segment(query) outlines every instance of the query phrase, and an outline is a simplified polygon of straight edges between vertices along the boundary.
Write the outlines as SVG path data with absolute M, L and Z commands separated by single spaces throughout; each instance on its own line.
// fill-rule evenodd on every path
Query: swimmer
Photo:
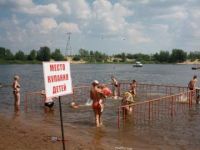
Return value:
M 79 108 L 79 105 L 74 102 L 72 102 L 71 101 L 70 106 L 75 109 Z

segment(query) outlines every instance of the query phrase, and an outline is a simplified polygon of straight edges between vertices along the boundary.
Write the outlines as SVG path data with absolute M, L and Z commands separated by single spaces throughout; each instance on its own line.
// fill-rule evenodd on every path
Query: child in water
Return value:
M 99 85 L 100 90 L 101 88 L 101 94 L 100 92 L 101 98 L 99 101 L 99 103 L 101 107 L 101 112 L 103 112 L 104 106 L 104 104 L 103 103 L 105 98 L 107 98 L 107 97 L 112 95 L 112 93 L 110 89 L 104 84 L 100 84 L 102 85 Z

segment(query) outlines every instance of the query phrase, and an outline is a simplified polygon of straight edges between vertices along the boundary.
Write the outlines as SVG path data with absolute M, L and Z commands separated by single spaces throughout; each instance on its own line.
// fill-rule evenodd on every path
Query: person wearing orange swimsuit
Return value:
M 103 104 L 99 104 L 102 102 L 101 98 L 102 92 L 100 88 L 98 87 L 99 83 L 97 80 L 94 80 L 92 83 L 92 84 L 90 92 L 90 97 L 92 101 L 93 101 L 92 106 L 95 116 L 95 122 L 97 127 L 101 127 L 99 126 L 102 125 L 102 121 L 101 117 L 102 113 L 101 105 Z

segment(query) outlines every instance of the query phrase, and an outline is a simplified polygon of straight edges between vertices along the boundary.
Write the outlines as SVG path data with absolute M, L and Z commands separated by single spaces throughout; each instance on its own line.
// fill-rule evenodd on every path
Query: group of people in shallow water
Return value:
M 108 86 L 104 84 L 100 84 L 99 81 L 95 80 L 92 82 L 90 92 L 90 98 L 92 101 L 92 107 L 94 112 L 95 118 L 95 122 L 97 127 L 101 126 L 102 124 L 102 113 L 104 109 L 104 102 L 107 97 L 113 96 L 113 99 L 117 99 L 119 96 L 119 90 L 120 84 L 114 76 L 111 76 L 112 92 L 108 87 Z M 128 106 L 125 108 L 127 112 L 132 112 L 132 110 L 130 106 L 131 103 L 135 102 L 134 99 L 136 97 L 137 93 L 136 88 L 137 88 L 137 84 L 136 80 L 132 80 L 131 84 L 130 82 L 130 89 L 123 93 L 122 98 L 122 105 Z M 20 84 L 19 82 L 20 78 L 17 74 L 16 76 L 15 74 L 14 79 L 12 86 L 13 90 L 14 100 L 15 107 L 19 108 L 20 104 Z M 41 94 L 44 95 L 44 106 L 50 108 L 52 108 L 54 104 L 53 99 L 47 99 L 45 95 L 45 90 L 41 91 Z M 188 89 L 192 91 L 193 91 L 196 89 L 197 77 L 195 74 L 192 79 L 189 81 L 188 85 Z M 72 101 L 71 106 L 74 108 L 78 108 L 78 105 L 73 102 Z
M 106 97 L 113 95 L 113 98 L 116 99 L 117 99 L 118 95 L 118 92 L 120 84 L 119 83 L 114 76 L 111 76 L 112 82 L 113 91 L 111 93 L 111 90 L 107 87 L 105 85 L 101 84 L 96 80 L 93 81 L 91 86 L 90 95 L 91 100 L 93 101 L 92 106 L 94 112 L 95 118 L 95 122 L 97 127 L 99 127 L 103 124 L 102 122 L 102 118 L 101 118 L 104 107 L 104 101 Z M 126 92 L 124 94 L 122 100 L 122 105 L 128 105 L 134 102 L 134 98 L 136 95 L 136 86 L 137 88 L 136 80 L 133 80 L 131 84 L 130 85 L 130 89 Z M 125 107 L 126 111 L 132 112 L 131 111 L 131 107 Z

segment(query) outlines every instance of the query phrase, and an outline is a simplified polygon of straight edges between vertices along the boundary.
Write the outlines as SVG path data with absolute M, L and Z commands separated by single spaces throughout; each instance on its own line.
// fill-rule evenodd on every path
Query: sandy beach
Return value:
M 187 60 L 181 63 L 176 63 L 179 64 L 186 64 L 191 65 L 198 64 L 199 66 L 200 62 L 197 58 L 195 61 L 193 61 Z
M 6 118 L 0 115 L 0 128 L 1 132 L 0 141 L 0 150 L 62 150 L 63 146 L 61 141 L 56 141 L 52 140 L 52 136 L 61 138 L 61 132 L 59 126 L 53 127 L 47 127 L 42 123 L 29 122 L 25 122 L 19 118 Z M 122 138 L 120 142 L 113 139 L 108 135 L 103 130 L 105 129 L 93 127 L 91 132 L 87 130 L 83 131 L 73 126 L 66 126 L 65 129 L 65 141 L 66 139 L 65 146 L 66 150 L 124 150 L 142 150 L 144 149 L 153 150 L 160 147 L 160 145 L 152 145 L 149 143 L 142 143 L 143 140 L 139 138 L 133 140 L 131 146 L 125 141 Z M 127 144 L 130 146 L 122 146 Z M 166 145 L 164 149 L 167 149 Z M 107 136 L 105 138 L 105 133 Z M 173 147 L 169 147 L 170 149 Z
M 38 124 L 35 124 L 31 122 L 27 123 L 21 121 L 20 118 L 6 118 L 1 115 L 0 116 L 0 128 L 1 132 L 0 141 L 0 150 L 61 150 L 62 148 L 62 142 L 60 141 L 54 141 L 55 137 L 61 137 L 60 129 L 59 126 L 55 127 L 47 127 L 43 124 L 42 123 Z M 109 149 L 109 147 L 96 144 L 95 145 L 96 142 L 86 137 L 82 137 L 85 135 L 79 132 L 81 131 L 79 131 L 72 127 L 67 127 L 67 131 L 65 133 L 65 138 L 66 142 L 65 143 L 66 149 L 75 150 L 100 150 Z

